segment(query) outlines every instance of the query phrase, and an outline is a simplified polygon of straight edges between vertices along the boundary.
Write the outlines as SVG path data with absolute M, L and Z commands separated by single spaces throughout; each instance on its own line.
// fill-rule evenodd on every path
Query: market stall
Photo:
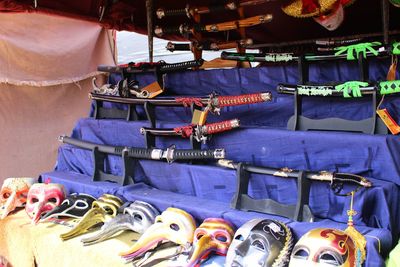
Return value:
M 106 28 L 130 30 L 149 34 L 149 45 L 153 34 L 171 40 L 168 50 L 190 49 L 193 53 L 194 61 L 174 63 L 152 62 L 117 65 L 104 59 L 96 61 L 98 70 L 108 75 L 108 83 L 93 80 L 89 96 L 92 101 L 88 115 L 77 120 L 71 134 L 60 135 L 55 169 L 41 171 L 38 184 L 30 185 L 26 207 L 29 217 L 22 210 L 0 221 L 2 230 L 0 254 L 14 266 L 53 266 L 56 261 L 48 259 L 47 244 L 52 244 L 51 253 L 58 256 L 60 266 L 70 266 L 78 262 L 86 266 L 118 265 L 126 261 L 141 266 L 259 266 L 300 266 L 314 261 L 339 266 L 383 266 L 390 253 L 388 264 L 396 264 L 395 248 L 400 236 L 399 184 L 399 114 L 397 57 L 400 53 L 398 9 L 396 1 L 330 1 L 238 1 L 234 7 L 210 1 L 191 1 L 185 6 L 176 1 L 100 2 L 86 1 L 86 6 L 73 2 L 68 4 L 44 1 L 10 1 L 2 5 L 3 10 L 54 14 L 97 22 Z M 233 47 L 237 52 L 221 52 L 221 59 L 235 62 L 236 68 L 208 68 L 208 63 L 201 60 L 202 50 L 220 50 Z M 27 246 L 26 258 L 20 258 L 14 254 L 13 236 Z M 85 212 L 77 212 L 78 195 L 93 198 L 83 200 Z M 320 23 L 332 14 L 337 22 Z M 186 45 L 173 44 L 176 39 L 189 41 Z M 248 62 L 260 62 L 258 67 L 248 68 Z M 245 53 L 250 48 L 260 49 L 258 53 Z

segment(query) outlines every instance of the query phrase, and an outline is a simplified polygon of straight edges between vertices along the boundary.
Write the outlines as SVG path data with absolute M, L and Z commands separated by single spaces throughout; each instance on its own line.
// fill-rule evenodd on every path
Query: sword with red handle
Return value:
M 267 92 L 228 96 L 219 96 L 215 94 L 211 94 L 207 97 L 160 97 L 149 99 L 129 97 L 125 97 L 110 95 L 99 93 L 104 91 L 104 88 L 95 87 L 93 92 L 89 93 L 89 98 L 93 100 L 105 101 L 110 102 L 124 104 L 143 105 L 147 102 L 155 106 L 181 106 L 188 107 L 193 104 L 199 107 L 204 107 L 209 111 L 216 114 L 220 113 L 221 108 L 225 107 L 268 102 L 272 100 L 272 96 L 271 92 Z
M 173 128 L 167 128 L 163 129 L 142 127 L 140 130 L 142 134 L 149 133 L 153 135 L 160 136 L 179 136 L 183 138 L 189 138 L 192 136 L 199 142 L 207 142 L 208 136 L 214 134 L 229 131 L 240 126 L 240 123 L 238 119 L 231 120 L 224 121 L 203 125 L 192 125 L 194 124 Z
M 242 28 L 254 26 L 265 23 L 270 22 L 273 18 L 272 14 L 266 14 L 264 15 L 260 15 L 238 20 L 206 25 L 200 24 L 187 25 L 189 24 L 182 24 L 176 27 L 164 27 L 164 28 L 157 26 L 155 28 L 155 34 L 160 37 L 166 34 L 180 34 L 184 35 L 193 34 L 200 32 L 214 32 L 227 31 Z
M 156 14 L 158 19 L 161 19 L 165 17 L 172 16 L 185 16 L 185 15 L 189 18 L 193 18 L 197 14 L 204 14 L 216 12 L 222 12 L 228 10 L 236 10 L 240 7 L 263 4 L 272 0 L 251 0 L 249 1 L 240 2 L 236 1 L 229 1 L 223 4 L 218 5 L 206 6 L 195 6 L 191 7 L 190 5 L 186 5 L 186 7 L 181 9 L 165 9 L 161 8 L 157 9 Z

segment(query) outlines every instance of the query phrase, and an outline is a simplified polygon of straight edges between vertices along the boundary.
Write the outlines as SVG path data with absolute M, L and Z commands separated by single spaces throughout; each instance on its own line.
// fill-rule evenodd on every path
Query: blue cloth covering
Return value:
M 219 116 L 210 115 L 207 122 L 237 118 L 241 119 L 241 128 L 214 136 L 203 148 L 225 148 L 227 158 L 235 161 L 276 168 L 287 167 L 300 170 L 345 172 L 363 175 L 372 181 L 373 187 L 367 190 L 361 189 L 355 196 L 354 208 L 358 212 L 354 219 L 356 228 L 367 237 L 367 258 L 365 266 L 384 266 L 384 258 L 393 246 L 392 241 L 398 240 L 400 233 L 399 187 L 400 183 L 400 144 L 398 136 L 316 131 L 310 132 L 295 132 L 286 130 L 287 121 L 293 113 L 293 96 L 277 94 L 275 89 L 278 83 L 297 83 L 297 66 L 293 64 L 247 69 L 213 70 L 167 74 L 165 81 L 168 95 L 202 96 L 215 91 L 222 95 L 235 95 L 270 90 L 274 97 L 272 102 L 224 108 Z M 310 207 L 316 218 L 316 222 L 295 222 L 286 218 L 254 212 L 239 211 L 230 208 L 230 202 L 236 190 L 236 171 L 210 165 L 197 165 L 141 160 L 136 164 L 134 176 L 135 184 L 122 187 L 108 182 L 95 183 L 90 180 L 93 172 L 92 152 L 63 144 L 59 149 L 56 170 L 42 175 L 43 180 L 50 178 L 52 182 L 61 182 L 71 192 L 83 192 L 99 196 L 104 193 L 112 193 L 129 200 L 145 200 L 162 210 L 170 206 L 185 209 L 195 217 L 198 223 L 208 217 L 223 217 L 238 227 L 252 218 L 276 218 L 289 224 L 297 240 L 310 229 L 318 227 L 346 228 L 347 214 L 350 203 L 350 197 L 336 196 L 325 182 L 311 182 Z M 144 147 L 145 143 L 139 127 L 149 126 L 148 121 L 127 122 L 123 120 L 95 120 L 90 117 L 78 120 L 71 137 L 96 143 L 119 146 Z M 373 111 L 369 97 L 355 100 L 351 99 L 310 97 L 303 100 L 303 115 L 312 118 L 338 117 L 348 119 L 359 120 L 369 117 Z M 296 179 L 259 175 L 252 175 L 250 180 L 249 195 L 256 199 L 269 198 L 284 204 L 295 204 L 297 197 Z M 358 71 L 356 62 L 344 63 L 329 63 L 311 64 L 310 71 L 311 81 L 318 83 L 336 81 L 358 80 Z M 190 124 L 191 118 L 189 109 L 157 107 L 157 127 L 168 128 Z M 389 63 L 373 60 L 370 63 L 370 76 L 372 81 L 384 80 Z M 178 148 L 189 148 L 188 139 L 157 137 L 156 147 L 165 148 L 174 143 Z M 106 171 L 115 175 L 121 175 L 123 171 L 120 156 L 107 156 Z M 398 122 L 400 101 L 397 96 L 385 97 L 384 105 Z M 156 80 L 152 74 L 137 75 L 141 87 Z M 117 107 L 126 110 L 126 105 L 105 103 L 105 107 Z M 138 107 L 139 116 L 144 119 L 143 109 Z M 345 191 L 355 188 L 345 184 Z M 117 75 L 111 78 L 118 80 Z

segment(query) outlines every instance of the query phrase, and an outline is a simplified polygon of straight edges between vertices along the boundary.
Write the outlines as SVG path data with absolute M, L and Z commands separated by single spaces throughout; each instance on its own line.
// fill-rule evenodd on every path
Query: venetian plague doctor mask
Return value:
M 91 228 L 101 223 L 104 223 L 111 220 L 113 218 L 118 215 L 118 209 L 122 206 L 123 202 L 119 197 L 112 195 L 108 194 L 104 194 L 97 200 L 93 201 L 91 209 L 84 215 L 76 226 L 72 229 L 66 233 L 60 235 L 61 239 L 65 241 L 88 232 Z
M 56 207 L 60 205 L 64 199 L 66 194 L 64 186 L 60 184 L 50 183 L 37 183 L 32 185 L 28 193 L 28 197 L 26 207 L 26 211 L 28 215 L 32 220 L 34 224 L 38 223 L 42 215 L 43 215 L 52 210 Z
M 258 267 L 268 267 L 287 266 L 293 242 L 291 230 L 284 224 L 278 221 L 266 219 L 254 219 L 247 222 L 237 230 L 228 251 L 225 264 L 226 267 Z
M 193 241 L 193 237 L 196 227 L 195 222 L 192 216 L 183 210 L 170 207 L 155 218 L 155 223 L 148 228 L 139 239 L 128 251 L 120 253 L 126 260 L 130 261 L 142 256 L 148 251 L 155 248 L 163 242 L 172 242 L 179 245 L 188 247 Z
M 1 190 L 0 195 L 0 219 L 4 219 L 8 214 L 17 208 L 21 207 L 25 207 L 29 190 L 32 185 L 37 182 L 37 178 L 24 177 L 19 178 L 8 178 L 4 180 Z
M 84 216 L 90 209 L 93 203 L 96 199 L 92 196 L 87 194 L 83 194 L 73 193 L 66 198 L 61 204 L 48 213 L 41 217 L 40 222 L 43 222 L 53 218 L 65 217 L 70 218 L 80 218 Z
M 118 232 L 127 231 L 131 231 L 136 232 L 142 234 L 154 223 L 155 219 L 159 214 L 158 210 L 149 203 L 137 200 L 132 203 L 127 207 L 124 210 L 123 214 L 119 214 L 114 218 L 108 222 L 103 225 L 100 231 L 96 232 L 96 234 L 87 238 L 81 240 L 84 245 L 90 245 L 98 243 L 103 241 L 113 236 Z
M 185 266 L 190 267 L 199 266 L 201 260 L 206 259 L 212 251 L 220 255 L 226 255 L 228 248 L 231 243 L 233 237 L 234 231 L 232 225 L 227 221 L 223 219 L 217 218 L 207 218 L 195 231 L 194 235 L 193 248 L 190 254 L 190 258 L 188 264 Z

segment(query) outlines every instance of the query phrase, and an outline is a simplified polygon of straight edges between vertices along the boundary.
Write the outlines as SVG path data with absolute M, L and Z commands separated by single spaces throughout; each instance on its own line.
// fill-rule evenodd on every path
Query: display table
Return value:
M 32 225 L 25 211 L 23 210 L 11 215 L 0 221 L 0 255 L 7 259 L 13 267 L 19 267 L 38 266 L 42 267 L 83 266 L 87 267 L 94 266 L 127 266 L 124 261 L 118 254 L 123 251 L 127 250 L 133 244 L 132 240 L 138 239 L 138 234 L 131 232 L 125 232 L 117 237 L 91 246 L 83 246 L 80 240 L 85 236 L 89 236 L 90 233 L 77 237 L 67 241 L 62 241 L 59 237 L 60 234 L 67 232 L 70 228 L 66 226 L 49 223 L 41 223 L 37 225 Z

